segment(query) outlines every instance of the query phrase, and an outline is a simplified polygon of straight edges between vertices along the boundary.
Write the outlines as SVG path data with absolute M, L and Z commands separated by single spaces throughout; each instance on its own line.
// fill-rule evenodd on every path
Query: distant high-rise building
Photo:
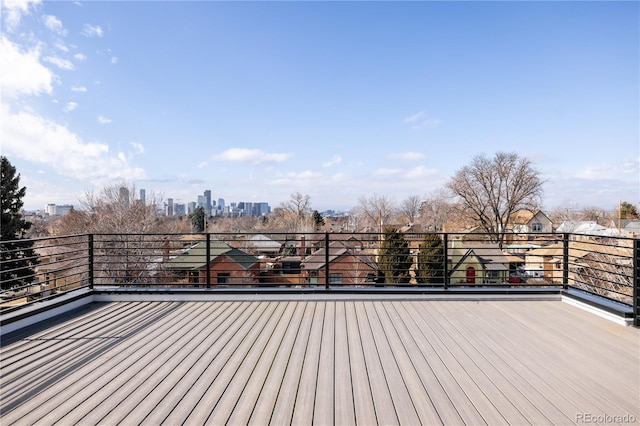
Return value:
M 124 207 L 127 208 L 129 207 L 129 190 L 128 188 L 123 186 L 119 188 L 119 192 L 120 202 L 123 203 Z
M 206 199 L 205 199 L 204 195 L 198 195 L 197 198 L 197 207 L 201 207 L 204 209 L 206 203 Z
M 50 216 L 63 216 L 73 211 L 74 207 L 71 205 L 65 205 L 47 204 L 45 208 L 45 213 Z
M 165 207 L 165 215 L 170 217 L 174 215 L 174 210 L 173 198 L 168 198 Z
M 259 216 L 261 216 L 269 214 L 271 210 L 268 203 L 264 202 L 259 202 L 261 203 L 255 203 L 254 206 L 254 215 Z
M 184 203 L 174 203 L 173 208 L 173 214 L 177 216 L 184 216 L 186 213 L 186 207 Z
M 205 212 L 207 215 L 211 215 L 211 210 L 212 206 L 211 201 L 211 190 L 206 190 L 204 191 L 205 203 L 205 207 L 204 205 Z
M 187 205 L 187 214 L 192 214 L 195 210 L 197 206 L 197 203 L 195 202 L 189 202 Z
M 58 216 L 63 216 L 73 211 L 74 207 L 71 205 L 56 205 L 55 211 L 55 215 Z
M 144 189 L 140 189 L 139 194 L 139 200 L 142 204 L 146 204 L 146 190 Z

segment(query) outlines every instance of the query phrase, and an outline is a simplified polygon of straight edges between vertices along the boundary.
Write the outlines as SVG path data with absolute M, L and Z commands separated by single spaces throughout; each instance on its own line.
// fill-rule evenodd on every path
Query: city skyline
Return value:
M 531 160 L 545 182 L 542 208 L 597 206 L 612 210 L 621 200 L 636 204 L 640 199 L 640 138 L 637 119 L 640 114 L 639 6 L 638 2 L 50 2 L 17 0 L 2 3 L 0 132 L 3 152 L 16 168 L 27 191 L 24 201 L 26 209 L 37 210 L 49 203 L 76 204 L 85 192 L 99 192 L 103 186 L 128 182 L 162 196 L 185 200 L 202 188 L 216 188 L 220 198 L 279 204 L 297 192 L 310 195 L 313 210 L 350 210 L 362 196 L 383 195 L 399 203 L 411 195 L 424 196 L 443 187 L 450 178 L 476 156 L 512 151 Z
M 197 195 L 194 201 L 193 196 L 190 201 L 168 197 L 161 199 L 156 198 L 155 194 L 151 194 L 153 198 L 150 202 L 155 203 L 157 208 L 166 216 L 181 216 L 188 215 L 194 212 L 196 207 L 202 207 L 207 215 L 212 216 L 234 216 L 239 215 L 260 216 L 271 213 L 271 205 L 267 202 L 228 201 L 223 198 L 213 199 L 211 190 L 204 190 L 202 195 Z M 27 211 L 34 212 L 41 211 L 50 216 L 61 216 L 81 207 L 76 204 L 57 204 L 52 202 L 45 205 L 43 209 L 24 209 Z M 119 188 L 120 200 L 125 200 L 127 207 L 133 202 L 147 203 L 147 192 L 145 188 L 136 189 L 133 193 L 129 187 L 123 186 Z

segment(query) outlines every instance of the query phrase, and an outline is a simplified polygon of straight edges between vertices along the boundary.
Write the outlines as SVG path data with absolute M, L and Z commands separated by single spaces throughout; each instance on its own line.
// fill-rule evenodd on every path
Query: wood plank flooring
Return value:
M 348 424 L 540 425 L 586 423 L 587 416 L 606 416 L 619 423 L 640 422 L 640 329 L 623 327 L 561 302 L 529 301 L 305 301 L 145 302 L 94 303 L 53 320 L 7 336 L 0 343 L 0 421 L 2 425 L 184 424 L 189 425 Z

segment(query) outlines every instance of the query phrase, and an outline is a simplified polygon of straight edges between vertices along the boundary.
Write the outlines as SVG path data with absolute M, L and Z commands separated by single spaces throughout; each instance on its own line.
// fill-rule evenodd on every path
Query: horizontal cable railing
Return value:
M 88 239 L 86 235 L 75 235 L 27 240 L 0 241 L 0 270 L 1 276 L 0 307 L 4 308 L 53 297 L 75 289 L 89 286 L 88 266 L 92 260 L 88 254 Z M 26 252 L 34 253 L 29 256 L 21 256 Z
M 125 234 L 92 234 L 0 242 L 2 279 L 1 306 L 6 307 L 52 297 L 81 287 L 120 288 L 208 289 L 273 288 L 364 291 L 375 291 L 380 288 L 413 289 L 420 291 L 469 291 L 479 289 L 577 289 L 633 307 L 638 284 L 634 274 L 638 260 L 634 253 L 634 239 L 551 233 L 507 234 L 501 244 L 494 243 L 484 234 L 394 232 L 380 233 L 281 233 Z M 26 243 L 33 248 L 32 255 L 20 257 Z

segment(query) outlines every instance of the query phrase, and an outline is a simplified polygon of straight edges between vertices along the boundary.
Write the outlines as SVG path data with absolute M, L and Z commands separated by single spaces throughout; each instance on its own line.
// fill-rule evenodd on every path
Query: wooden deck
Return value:
M 5 337 L 1 346 L 0 425 L 187 424 L 299 424 L 406 424 L 534 425 L 588 423 L 587 418 L 605 423 L 638 423 L 640 416 L 640 329 L 623 327 L 561 302 L 531 301 L 305 301 L 151 302 L 94 303 L 42 325 Z

